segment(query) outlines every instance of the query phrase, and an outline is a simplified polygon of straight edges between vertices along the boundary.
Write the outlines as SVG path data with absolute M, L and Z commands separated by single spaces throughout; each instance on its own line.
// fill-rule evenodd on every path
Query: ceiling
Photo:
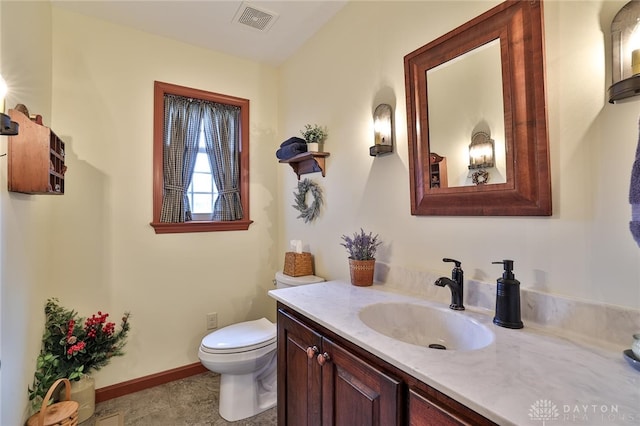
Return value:
M 288 0 L 282 1 L 250 0 L 246 1 L 236 0 L 138 0 L 134 1 L 120 0 L 50 0 L 54 6 L 176 40 L 197 46 L 277 66 L 286 60 L 346 4 L 348 0 Z M 242 17 L 239 10 L 246 11 Z

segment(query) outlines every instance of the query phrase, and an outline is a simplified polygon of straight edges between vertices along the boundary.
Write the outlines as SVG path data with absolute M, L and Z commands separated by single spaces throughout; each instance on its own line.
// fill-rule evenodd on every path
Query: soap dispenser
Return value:
M 504 260 L 497 262 L 491 262 L 494 264 L 503 264 L 504 270 L 502 278 L 497 279 L 497 287 L 495 317 L 493 321 L 496 325 L 508 328 L 515 329 L 523 328 L 523 323 L 521 320 L 520 297 L 520 282 L 516 280 L 513 272 L 513 260 Z

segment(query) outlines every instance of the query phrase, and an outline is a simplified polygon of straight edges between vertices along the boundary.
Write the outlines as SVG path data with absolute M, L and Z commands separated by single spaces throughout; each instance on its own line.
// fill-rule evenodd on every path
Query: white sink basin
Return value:
M 386 336 L 409 344 L 440 349 L 463 351 L 477 350 L 487 346 L 493 342 L 494 334 L 490 329 L 463 312 L 440 308 L 408 303 L 378 303 L 363 308 L 359 313 L 359 317 L 365 325 Z

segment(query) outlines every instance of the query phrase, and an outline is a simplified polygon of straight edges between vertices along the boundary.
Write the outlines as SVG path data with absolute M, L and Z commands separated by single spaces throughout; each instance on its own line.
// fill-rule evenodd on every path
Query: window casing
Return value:
M 237 230 L 247 230 L 251 222 L 249 214 L 249 100 L 156 81 L 154 85 L 154 137 L 153 160 L 153 220 L 150 225 L 154 227 L 156 233 L 172 233 L 203 232 Z M 163 155 L 164 143 L 164 99 L 167 94 L 208 101 L 223 104 L 236 106 L 240 108 L 240 129 L 239 140 L 240 144 L 239 167 L 239 190 L 243 213 L 243 218 L 239 220 L 227 221 L 215 221 L 204 219 L 200 214 L 194 214 L 193 220 L 179 223 L 169 223 L 160 221 L 164 191 Z

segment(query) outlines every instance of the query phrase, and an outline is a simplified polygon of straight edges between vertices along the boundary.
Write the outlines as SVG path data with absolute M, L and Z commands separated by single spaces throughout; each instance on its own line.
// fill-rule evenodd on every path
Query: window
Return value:
M 152 225 L 157 233 L 176 233 L 233 230 L 247 230 L 252 222 L 249 217 L 249 100 L 155 81 L 154 90 L 154 144 L 153 163 L 154 177 Z
M 192 215 L 192 220 L 210 220 L 218 194 L 218 190 L 214 180 L 211 167 L 206 150 L 206 145 L 203 126 L 201 124 L 199 132 L 198 149 L 196 156 L 195 165 L 190 184 L 187 191 L 187 195 L 191 209 Z

